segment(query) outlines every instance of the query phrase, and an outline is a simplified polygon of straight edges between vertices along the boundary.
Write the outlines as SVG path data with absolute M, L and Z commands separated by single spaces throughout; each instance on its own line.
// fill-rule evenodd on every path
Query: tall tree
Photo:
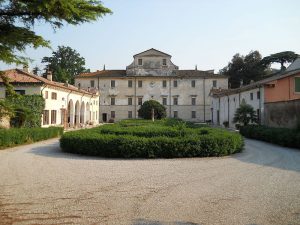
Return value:
M 33 27 L 36 22 L 41 22 L 51 24 L 54 29 L 62 28 L 66 24 L 78 25 L 87 22 L 94 21 L 106 14 L 112 12 L 107 8 L 106 8 L 97 0 L 30 0 L 32 1 L 24 0 L 0 0 L 0 61 L 9 64 L 13 63 L 22 64 L 27 63 L 28 58 L 16 54 L 16 52 L 24 52 L 26 47 L 31 46 L 35 48 L 42 47 L 50 47 L 50 43 L 41 36 L 37 35 L 33 30 Z
M 272 54 L 269 56 L 263 58 L 262 60 L 262 64 L 265 65 L 269 65 L 273 63 L 280 63 L 281 67 L 281 70 L 285 70 L 286 69 L 285 64 L 288 63 L 292 63 L 298 56 L 295 52 L 289 51 L 283 51 L 285 52 L 281 52 L 273 54 Z
M 237 88 L 239 87 L 241 83 L 246 84 L 250 84 L 251 80 L 256 81 L 262 78 L 266 73 L 266 69 L 267 67 L 265 65 L 261 64 L 261 58 L 262 60 L 261 54 L 257 51 L 251 51 L 250 53 L 245 56 L 239 54 L 235 54 L 232 59 L 228 64 L 228 65 L 221 70 L 220 69 L 220 73 L 229 77 L 229 84 L 231 88 Z
M 77 51 L 69 47 L 62 46 L 58 46 L 58 50 L 53 52 L 51 57 L 45 57 L 42 59 L 42 63 L 47 63 L 46 69 L 50 69 L 52 72 L 53 76 L 53 80 L 60 82 L 64 82 L 68 81 L 69 83 L 74 84 L 75 76 L 83 72 L 87 72 L 88 70 L 84 67 L 85 65 L 85 59 L 82 57 L 80 57 L 80 54 L 76 52 Z

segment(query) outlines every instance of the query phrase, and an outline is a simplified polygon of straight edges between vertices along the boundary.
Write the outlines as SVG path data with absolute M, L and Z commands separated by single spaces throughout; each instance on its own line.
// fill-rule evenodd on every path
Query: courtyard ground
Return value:
M 67 154 L 60 151 L 57 138 L 29 145 L 0 151 L 0 224 L 110 224 L 155 225 L 172 224 L 176 225 L 203 224 L 244 224 L 248 225 L 287 224 L 300 224 L 300 151 L 281 147 L 253 140 L 247 140 L 244 152 L 227 157 L 214 158 L 167 159 L 141 160 L 106 159 Z

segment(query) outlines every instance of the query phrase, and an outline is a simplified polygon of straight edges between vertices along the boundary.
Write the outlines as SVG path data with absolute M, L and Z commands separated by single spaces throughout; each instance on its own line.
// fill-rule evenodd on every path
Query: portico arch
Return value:
M 73 126 L 74 124 L 74 105 L 72 100 L 71 99 L 68 103 L 68 122 L 69 126 Z
M 80 121 L 80 104 L 78 100 L 77 99 L 75 106 L 75 125 L 78 126 Z
M 91 119 L 90 116 L 90 105 L 88 101 L 86 104 L 86 121 L 89 123 Z
M 80 118 L 80 124 L 85 124 L 85 103 L 83 102 L 81 103 Z

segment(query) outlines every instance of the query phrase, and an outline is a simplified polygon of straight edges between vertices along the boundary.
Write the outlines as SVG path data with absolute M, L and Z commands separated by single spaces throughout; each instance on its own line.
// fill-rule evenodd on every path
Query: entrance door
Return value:
M 102 120 L 103 122 L 107 122 L 107 113 L 103 113 L 102 116 Z

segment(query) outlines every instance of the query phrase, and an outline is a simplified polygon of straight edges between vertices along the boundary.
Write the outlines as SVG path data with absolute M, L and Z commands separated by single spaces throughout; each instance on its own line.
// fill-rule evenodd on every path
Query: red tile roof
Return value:
M 24 71 L 20 69 L 10 69 L 12 70 L 8 70 L 4 71 L 5 75 L 9 78 L 10 83 L 37 83 L 44 84 L 61 88 L 68 90 L 74 91 L 91 95 L 97 94 L 97 90 L 94 89 L 89 91 L 82 89 L 78 89 L 78 87 L 68 84 L 52 81 L 49 80 L 43 77 L 38 76 Z M 2 83 L 3 82 L 1 78 L 0 79 L 0 83 Z

